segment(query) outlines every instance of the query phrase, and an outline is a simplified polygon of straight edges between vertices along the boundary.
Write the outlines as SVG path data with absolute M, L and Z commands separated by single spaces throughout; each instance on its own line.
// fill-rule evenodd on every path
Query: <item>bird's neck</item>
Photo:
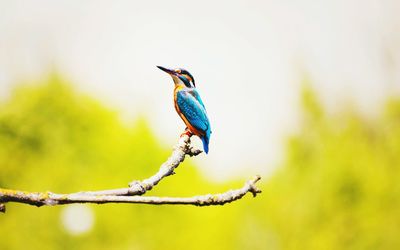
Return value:
M 176 84 L 175 87 L 174 91 L 178 91 L 183 89 L 187 87 L 183 84 Z

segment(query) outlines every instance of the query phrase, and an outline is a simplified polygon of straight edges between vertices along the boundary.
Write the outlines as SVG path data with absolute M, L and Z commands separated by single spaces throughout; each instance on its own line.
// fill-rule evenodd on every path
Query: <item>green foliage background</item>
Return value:
M 306 88 L 302 94 L 303 118 L 302 127 L 297 135 L 289 137 L 286 149 L 286 159 L 271 178 L 262 180 L 261 186 L 263 193 L 254 200 L 249 196 L 237 202 L 221 207 L 206 207 L 127 205 L 91 205 L 95 218 L 93 230 L 81 235 L 71 235 L 62 225 L 60 216 L 65 207 L 43 207 L 39 209 L 19 204 L 7 204 L 7 214 L 0 215 L 0 249 L 247 249 L 400 249 L 400 186 L 399 182 L 400 142 L 400 100 L 390 99 L 378 119 L 369 120 L 352 111 L 347 111 L 333 117 L 326 114 L 312 91 Z M 130 127 L 122 124 L 115 112 L 111 111 L 92 98 L 78 93 L 68 83 L 54 75 L 34 87 L 25 85 L 15 90 L 10 98 L 0 103 L 0 187 L 27 190 L 49 190 L 61 192 L 119 187 L 133 178 L 140 179 L 154 173 L 169 154 L 171 145 L 161 145 L 150 129 L 145 118 L 138 118 L 136 123 Z M 228 188 L 241 186 L 243 181 L 250 176 L 244 176 L 242 180 L 221 185 L 211 183 L 200 175 L 189 159 L 180 166 L 177 174 L 162 182 L 151 194 L 158 195 L 189 195 L 223 191 Z

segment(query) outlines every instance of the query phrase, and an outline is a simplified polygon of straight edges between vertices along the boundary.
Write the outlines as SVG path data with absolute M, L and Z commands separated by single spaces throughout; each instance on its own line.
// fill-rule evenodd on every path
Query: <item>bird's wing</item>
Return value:
M 193 127 L 200 131 L 207 133 L 210 129 L 210 126 L 206 111 L 203 103 L 198 100 L 190 91 L 179 91 L 176 93 L 177 97 L 177 104 L 181 112 Z
M 194 98 L 201 104 L 204 109 L 205 110 L 206 110 L 205 106 L 200 96 L 200 95 L 196 89 L 190 89 L 192 90 L 188 91 L 191 95 L 193 95 Z

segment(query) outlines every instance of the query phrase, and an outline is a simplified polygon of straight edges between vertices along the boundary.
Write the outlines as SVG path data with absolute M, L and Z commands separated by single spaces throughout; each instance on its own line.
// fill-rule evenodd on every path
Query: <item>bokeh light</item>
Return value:
M 61 220 L 64 227 L 70 234 L 75 235 L 79 235 L 87 232 L 91 230 L 93 226 L 94 222 L 94 215 L 90 207 L 86 205 L 78 204 L 73 205 L 63 208 L 61 215 Z

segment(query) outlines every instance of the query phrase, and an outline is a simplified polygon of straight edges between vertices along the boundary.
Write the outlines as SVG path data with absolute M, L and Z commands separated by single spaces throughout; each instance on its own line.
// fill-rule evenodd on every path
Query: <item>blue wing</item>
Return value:
M 177 104 L 181 112 L 192 126 L 198 130 L 204 133 L 204 136 L 200 136 L 203 142 L 204 150 L 207 154 L 208 150 L 209 139 L 211 132 L 211 128 L 204 105 L 197 91 L 194 89 L 192 90 L 182 90 L 177 92 Z
M 206 110 L 205 106 L 197 90 L 195 89 L 191 90 L 190 89 L 189 93 L 194 96 L 194 97 L 201 105 L 204 109 L 205 110 Z

